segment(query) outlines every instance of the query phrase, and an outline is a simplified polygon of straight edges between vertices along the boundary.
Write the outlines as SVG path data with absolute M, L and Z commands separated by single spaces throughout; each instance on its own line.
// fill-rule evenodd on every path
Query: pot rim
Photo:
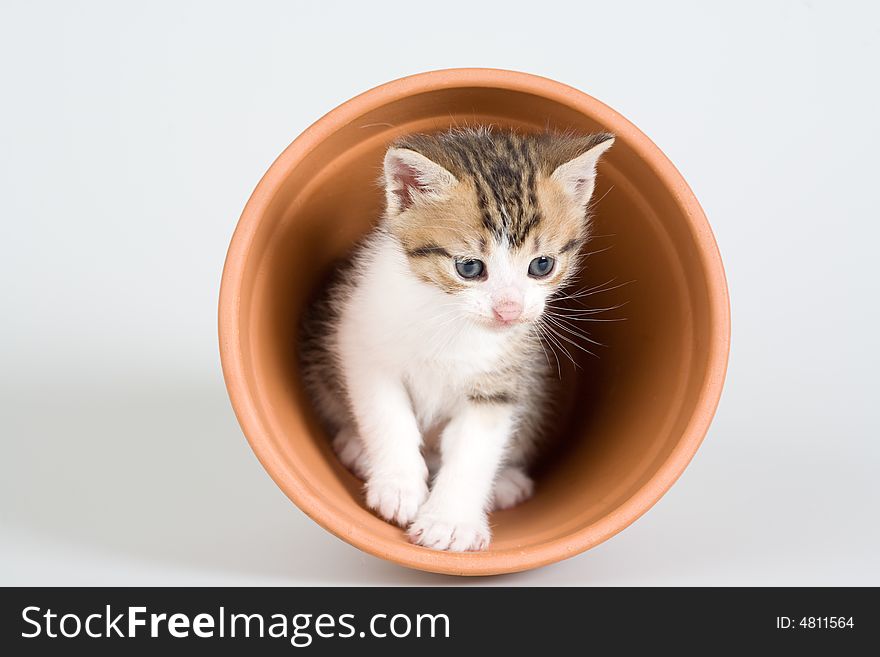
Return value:
M 246 204 L 233 235 L 223 269 L 219 299 L 218 319 L 220 358 L 225 382 L 237 419 L 256 456 L 273 480 L 302 511 L 335 536 L 370 554 L 417 570 L 459 575 L 485 575 L 515 572 L 540 567 L 578 554 L 622 531 L 650 509 L 682 474 L 703 441 L 720 399 L 727 368 L 730 342 L 730 312 L 726 278 L 717 244 L 701 206 L 682 176 L 661 150 L 631 122 L 596 98 L 562 83 L 528 73 L 488 68 L 461 68 L 437 70 L 408 76 L 377 86 L 339 105 L 312 124 L 283 151 L 265 173 Z M 298 478 L 281 465 L 281 459 L 260 417 L 256 398 L 248 387 L 239 332 L 241 283 L 249 252 L 263 215 L 285 178 L 318 144 L 358 116 L 400 98 L 441 89 L 460 87 L 483 87 L 526 93 L 543 97 L 591 117 L 626 141 L 672 194 L 689 227 L 706 279 L 710 321 L 707 371 L 694 412 L 679 441 L 666 460 L 637 492 L 611 513 L 570 534 L 527 549 L 476 553 L 440 552 L 381 537 L 343 519 Z

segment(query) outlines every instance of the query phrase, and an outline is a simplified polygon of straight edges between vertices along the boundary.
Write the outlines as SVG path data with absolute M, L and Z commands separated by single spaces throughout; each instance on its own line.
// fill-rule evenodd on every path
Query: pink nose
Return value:
M 519 301 L 511 300 L 506 300 L 498 302 L 493 305 L 493 313 L 496 319 L 502 322 L 509 323 L 518 319 L 522 314 L 523 309 L 522 305 Z

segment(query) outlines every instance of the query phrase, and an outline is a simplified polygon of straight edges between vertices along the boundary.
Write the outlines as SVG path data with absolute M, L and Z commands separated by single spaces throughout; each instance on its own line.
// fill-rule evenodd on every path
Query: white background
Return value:
M 728 273 L 732 301 L 733 345 L 726 389 L 713 427 L 689 470 L 657 506 L 628 530 L 582 556 L 537 571 L 469 583 L 566 585 L 667 584 L 880 584 L 878 370 L 878 205 L 880 17 L 876 3 L 834 2 L 414 2 L 311 2 L 2 2 L 0 13 L 0 414 L 0 584 L 447 584 L 461 580 L 408 571 L 363 554 L 315 526 L 282 495 L 258 464 L 235 422 L 220 374 L 216 335 L 216 301 L 225 251 L 241 209 L 270 161 L 307 125 L 344 100 L 385 81 L 424 70 L 461 66 L 502 67 L 542 74 L 578 87 L 621 111 L 659 144 L 690 182 L 714 227 Z

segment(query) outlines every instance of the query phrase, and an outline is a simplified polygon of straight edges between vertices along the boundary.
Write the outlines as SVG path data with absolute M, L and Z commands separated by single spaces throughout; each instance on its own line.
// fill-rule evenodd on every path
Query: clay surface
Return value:
M 219 308 L 220 350 L 227 387 L 241 427 L 262 464 L 291 500 L 323 527 L 364 551 L 415 569 L 463 575 L 497 574 L 532 568 L 570 557 L 603 541 L 633 522 L 663 495 L 685 468 L 705 436 L 720 395 L 729 351 L 729 305 L 722 264 L 706 218 L 685 181 L 659 149 L 626 119 L 590 96 L 559 83 L 527 74 L 485 69 L 459 69 L 427 73 L 391 82 L 354 98 L 317 121 L 283 152 L 260 182 L 244 210 L 230 246 L 223 275 Z M 623 306 L 595 317 L 625 318 L 625 322 L 591 322 L 587 328 L 604 347 L 589 346 L 598 358 L 570 348 L 580 367 L 562 366 L 566 395 L 554 431 L 560 443 L 538 473 L 535 497 L 521 507 L 493 514 L 494 539 L 487 553 L 447 554 L 411 545 L 401 530 L 383 521 L 364 508 L 359 482 L 337 461 L 304 395 L 293 352 L 301 310 L 336 261 L 366 232 L 382 210 L 382 192 L 376 182 L 386 144 L 401 134 L 485 123 L 534 131 L 549 127 L 587 132 L 609 129 L 618 139 L 600 165 L 594 235 L 581 286 L 595 286 L 612 280 L 625 285 L 583 299 L 591 307 Z

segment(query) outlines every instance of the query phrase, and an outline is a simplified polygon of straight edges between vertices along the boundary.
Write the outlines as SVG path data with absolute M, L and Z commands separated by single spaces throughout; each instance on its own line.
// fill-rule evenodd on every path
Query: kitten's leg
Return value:
M 349 396 L 352 404 L 358 432 L 364 448 L 368 470 L 365 489 L 367 505 L 385 519 L 403 526 L 410 524 L 427 496 L 427 468 L 420 451 L 421 434 L 403 383 L 373 368 L 358 367 L 354 362 L 346 374 Z
M 534 491 L 534 484 L 525 467 L 533 461 L 538 441 L 542 432 L 543 420 L 548 404 L 545 396 L 532 394 L 525 405 L 518 410 L 516 430 L 508 447 L 505 457 L 505 464 L 500 470 L 494 482 L 491 510 L 501 510 L 511 508 L 530 498 Z M 530 369 L 534 373 L 540 373 L 544 362 L 536 356 L 537 363 Z M 531 387 L 540 390 L 547 390 L 547 386 L 542 386 L 539 378 Z
M 354 427 L 350 424 L 343 427 L 336 435 L 332 442 L 333 448 L 341 463 L 361 480 L 366 480 L 369 472 L 367 457 L 363 443 Z
M 532 480 L 526 473 L 522 467 L 516 466 L 506 466 L 499 473 L 494 483 L 493 490 L 492 510 L 501 510 L 511 508 L 530 498 L 534 490 L 534 484 Z
M 510 404 L 469 402 L 447 426 L 441 438 L 442 465 L 434 481 L 429 499 L 421 508 L 408 532 L 413 542 L 433 549 L 458 551 L 481 550 L 489 546 L 490 534 L 486 512 L 492 492 L 493 483 L 514 426 L 514 409 Z
M 440 451 L 440 437 L 442 436 L 443 426 L 435 426 L 423 433 L 422 453 L 429 471 L 429 478 L 433 479 L 439 470 L 442 462 Z

